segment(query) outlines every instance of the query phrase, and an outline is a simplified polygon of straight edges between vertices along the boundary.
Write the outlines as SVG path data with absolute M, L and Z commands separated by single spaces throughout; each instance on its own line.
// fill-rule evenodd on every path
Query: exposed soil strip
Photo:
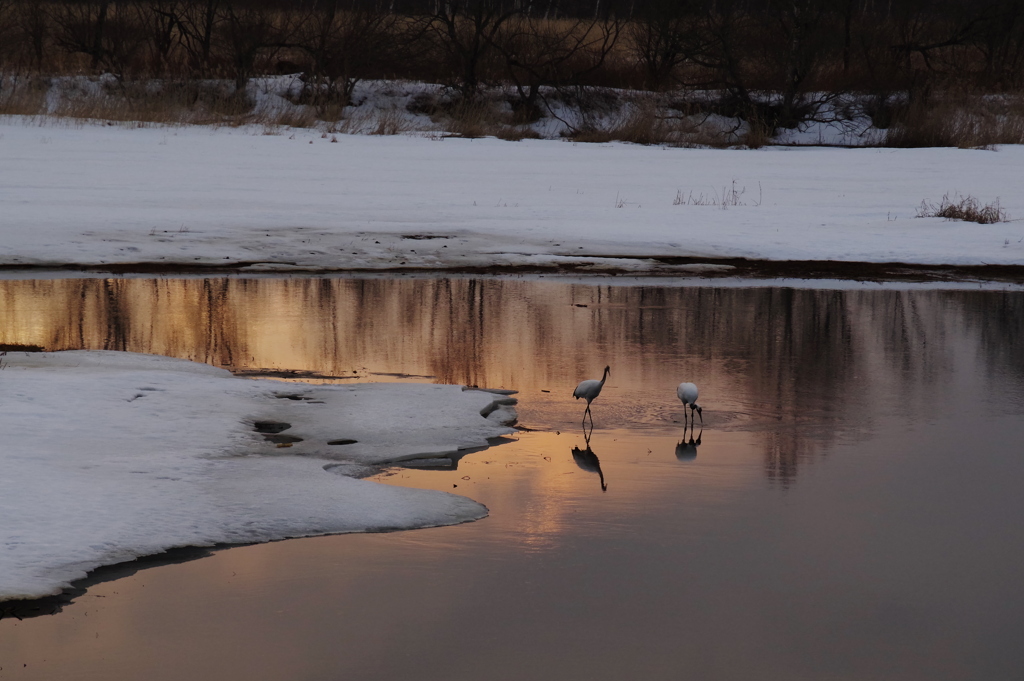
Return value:
M 303 380 L 317 379 L 338 380 L 349 380 L 362 378 L 362 376 L 354 374 L 350 375 L 332 375 L 309 370 L 294 369 L 244 368 L 239 368 L 227 367 L 235 376 L 246 377 L 257 377 L 280 378 Z
M 631 255 L 627 256 L 580 255 L 579 259 L 594 258 L 604 261 L 599 265 L 586 262 L 543 265 L 499 265 L 464 267 L 326 268 L 316 267 L 302 268 L 290 263 L 280 263 L 281 270 L 272 269 L 274 264 L 263 261 L 200 265 L 145 262 L 95 265 L 0 265 L 0 272 L 68 271 L 104 274 L 220 275 L 343 274 L 360 275 L 429 274 L 441 276 L 448 274 L 504 275 L 509 274 L 553 274 L 606 276 L 730 278 L 768 279 L 772 278 L 839 279 L 863 281 L 908 281 L 912 282 L 985 281 L 1024 283 L 1024 265 L 938 265 L 820 260 L 789 260 L 781 261 L 734 258 L 713 259 L 689 257 Z M 641 271 L 624 267 L 620 270 L 607 265 L 607 261 L 617 259 L 632 261 L 651 260 L 663 266 Z M 728 266 L 717 271 L 707 270 L 691 273 L 673 268 L 698 265 Z M 257 264 L 262 267 L 257 272 L 245 269 Z

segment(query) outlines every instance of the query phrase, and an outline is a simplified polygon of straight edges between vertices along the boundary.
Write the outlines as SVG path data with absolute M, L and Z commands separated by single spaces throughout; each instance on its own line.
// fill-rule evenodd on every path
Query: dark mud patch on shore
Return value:
M 0 352 L 44 352 L 44 348 L 42 346 L 33 344 L 12 344 L 8 343 L 6 344 L 0 343 Z
M 59 594 L 32 599 L 21 599 L 0 601 L 0 620 L 10 618 L 23 619 L 57 614 L 87 592 L 89 588 L 99 584 L 129 577 L 147 568 L 183 563 L 212 555 L 217 550 L 229 547 L 225 545 L 210 547 L 184 547 L 171 549 L 162 553 L 141 557 L 134 560 L 97 568 L 89 572 L 87 576 L 75 582 Z
M 944 282 L 967 281 L 985 281 L 1015 283 L 1024 283 L 1024 266 L 1012 265 L 975 265 L 971 266 L 910 264 L 895 262 L 882 263 L 822 260 L 796 260 L 786 261 L 754 260 L 741 258 L 710 261 L 687 258 L 654 258 L 667 265 L 717 264 L 731 266 L 733 270 L 702 274 L 705 278 L 726 276 L 757 279 L 764 278 L 832 279 L 859 281 Z
M 720 279 L 725 278 L 760 279 L 834 279 L 864 282 L 983 282 L 1024 284 L 1024 265 L 959 265 L 821 260 L 790 260 L 782 261 L 741 258 L 703 258 L 678 256 L 634 255 L 625 256 L 577 254 L 578 262 L 553 262 L 549 264 L 470 266 L 429 266 L 423 267 L 401 266 L 374 268 L 331 268 L 298 265 L 294 263 L 236 262 L 226 264 L 156 263 L 152 262 L 84 265 L 54 264 L 25 266 L 10 264 L 0 265 L 0 273 L 72 272 L 123 275 L 244 275 L 248 276 L 317 275 L 387 276 L 408 275 L 448 276 L 453 275 L 502 276 L 513 275 L 586 276 Z M 652 265 L 646 271 L 625 266 L 618 268 L 608 262 L 616 260 L 632 262 L 649 261 Z
M 362 376 L 354 373 L 350 375 L 340 375 L 301 369 L 246 368 L 237 368 L 227 367 L 235 375 L 241 377 L 256 377 L 290 379 L 303 381 L 310 380 L 354 380 L 363 378 Z M 278 397 L 293 399 L 302 399 L 298 397 L 290 398 L 284 394 Z

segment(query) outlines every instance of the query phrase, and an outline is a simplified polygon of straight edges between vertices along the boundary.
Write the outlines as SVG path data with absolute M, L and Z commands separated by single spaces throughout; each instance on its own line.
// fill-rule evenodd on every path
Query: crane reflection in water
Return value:
M 683 436 L 680 442 L 675 446 L 675 456 L 680 461 L 691 461 L 696 459 L 698 447 L 701 443 L 702 429 L 698 431 L 695 439 L 692 424 L 689 430 L 690 437 L 688 441 L 686 437 L 687 430 L 684 428 Z
M 571 452 L 573 459 L 579 468 L 588 472 L 595 472 L 598 474 L 602 491 L 607 491 L 607 486 L 600 465 L 600 461 L 591 448 L 590 441 L 592 430 L 589 433 L 584 426 L 585 449 L 574 446 Z

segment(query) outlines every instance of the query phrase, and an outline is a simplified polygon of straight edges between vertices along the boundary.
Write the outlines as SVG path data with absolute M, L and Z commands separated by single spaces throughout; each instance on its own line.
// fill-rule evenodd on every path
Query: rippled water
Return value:
M 401 380 L 452 382 L 519 390 L 522 432 L 513 442 L 465 456 L 452 471 L 395 470 L 379 482 L 449 490 L 485 502 L 492 514 L 475 524 L 396 534 L 330 537 L 239 548 L 97 584 L 57 615 L 0 622 L 0 678 L 441 679 L 1009 679 L 1024 669 L 1024 589 L 1018 576 L 1024 541 L 1024 294 L 991 291 L 819 290 L 592 285 L 504 279 L 265 279 L 0 280 L 0 344 L 152 352 L 209 362 L 247 373 L 336 381 Z M 595 430 L 587 442 L 580 428 L 583 406 L 570 397 L 577 380 L 598 377 L 607 363 L 613 374 L 593 407 Z M 674 386 L 684 379 L 700 384 L 705 428 L 685 433 Z

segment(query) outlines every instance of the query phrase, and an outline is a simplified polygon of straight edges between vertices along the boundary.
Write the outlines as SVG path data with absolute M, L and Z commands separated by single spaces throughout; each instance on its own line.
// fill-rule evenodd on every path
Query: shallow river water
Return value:
M 400 533 L 325 537 L 227 549 L 198 560 L 110 572 L 57 614 L 0 621 L 0 679 L 443 680 L 715 679 L 1017 679 L 1024 663 L 1024 312 L 1024 292 L 953 290 L 738 288 L 504 279 L 71 279 L 0 281 L 0 344 L 152 352 L 216 364 L 240 372 L 332 381 L 429 380 L 518 390 L 521 432 L 502 445 L 464 456 L 453 471 L 397 469 L 377 478 L 381 483 L 433 488 L 469 496 L 489 506 L 490 517 L 465 525 Z M 595 427 L 587 442 L 572 389 L 582 378 L 599 378 L 606 364 L 612 374 L 593 410 Z M 686 432 L 675 386 L 685 379 L 700 385 L 704 428 Z

